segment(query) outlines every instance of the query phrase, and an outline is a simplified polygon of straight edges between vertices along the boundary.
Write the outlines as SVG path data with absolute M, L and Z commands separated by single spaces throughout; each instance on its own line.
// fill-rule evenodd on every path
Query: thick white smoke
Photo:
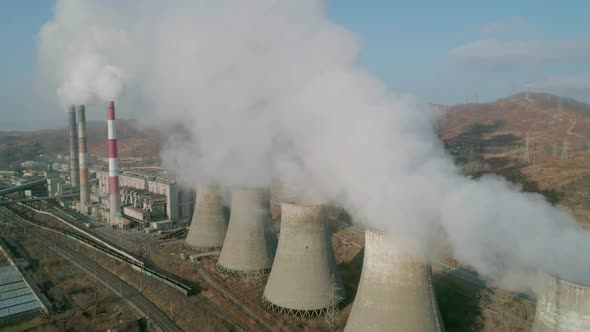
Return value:
M 475 181 L 463 178 L 444 151 L 433 130 L 436 114 L 412 98 L 395 94 L 358 64 L 359 44 L 354 34 L 331 22 L 326 15 L 326 2 L 318 0 L 260 0 L 176 1 L 172 4 L 159 1 L 130 2 L 71 0 L 57 2 L 55 17 L 44 26 L 39 36 L 41 71 L 66 101 L 82 99 L 99 99 L 125 86 L 125 96 L 131 96 L 148 106 L 142 116 L 164 123 L 182 123 L 191 134 L 191 139 L 171 139 L 162 154 L 165 165 L 175 170 L 188 183 L 218 182 L 228 186 L 266 186 L 274 176 L 303 186 L 309 195 L 335 201 L 350 211 L 356 219 L 371 226 L 386 230 L 399 241 L 404 241 L 417 256 L 432 258 L 450 253 L 498 285 L 515 289 L 526 289 L 527 276 L 531 269 L 540 269 L 574 280 L 590 283 L 587 254 L 590 250 L 590 235 L 579 228 L 569 216 L 550 206 L 539 195 L 523 194 L 500 178 L 488 177 Z

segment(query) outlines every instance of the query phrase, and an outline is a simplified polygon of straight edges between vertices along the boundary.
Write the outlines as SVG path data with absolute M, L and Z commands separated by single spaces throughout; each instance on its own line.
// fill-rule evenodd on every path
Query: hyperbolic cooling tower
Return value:
M 365 248 L 363 265 L 360 282 L 354 304 L 345 329 L 346 332 L 369 331 L 396 331 L 429 332 L 442 330 L 440 316 L 431 278 L 431 266 L 417 262 L 385 238 L 383 233 L 366 229 L 365 234 Z
M 335 259 L 330 238 L 325 226 L 325 212 L 323 206 L 281 203 L 281 215 L 282 223 L 276 255 L 262 299 L 266 306 L 278 312 L 293 315 L 309 317 L 324 314 L 328 308 L 338 306 L 345 296 L 344 290 L 340 277 L 337 272 Z
M 85 106 L 80 104 L 77 108 L 78 132 L 78 138 L 79 142 L 78 146 L 79 150 L 79 169 L 80 177 L 79 181 L 80 185 L 80 212 L 88 215 L 88 207 L 90 194 L 89 181 L 88 158 L 85 115 Z
M 75 107 L 74 105 L 71 105 L 68 110 L 69 130 L 69 140 L 70 174 L 70 181 L 73 187 L 79 187 L 79 172 L 78 149 L 78 138 L 76 118 Z
M 223 200 L 217 186 L 209 185 L 202 185 L 197 188 L 197 192 L 195 209 L 189 231 L 186 240 L 186 244 L 196 249 L 204 251 L 213 250 L 222 248 L 227 229 L 223 208 Z
M 110 217 L 110 223 L 114 225 L 120 223 L 121 217 L 120 205 L 119 176 L 117 141 L 115 121 L 115 105 L 112 100 L 108 105 L 107 113 L 108 125 L 108 146 L 109 168 L 109 195 Z
M 234 189 L 232 192 L 229 224 L 217 266 L 221 271 L 236 275 L 261 273 L 270 270 L 273 254 L 274 242 L 270 233 L 268 209 L 263 191 L 254 189 Z
M 543 293 L 538 296 L 534 321 L 532 329 L 533 332 L 575 332 L 590 331 L 590 286 L 586 286 L 573 283 L 545 274 L 540 277 L 544 288 Z

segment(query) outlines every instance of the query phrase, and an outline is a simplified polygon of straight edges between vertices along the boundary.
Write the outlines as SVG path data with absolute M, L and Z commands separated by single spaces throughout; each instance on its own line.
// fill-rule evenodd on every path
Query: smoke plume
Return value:
M 433 259 L 450 254 L 497 285 L 513 289 L 526 289 L 529 272 L 539 269 L 576 281 L 590 282 L 587 254 L 590 250 L 590 235 L 579 228 L 571 217 L 547 204 L 540 195 L 524 194 L 501 178 L 489 176 L 476 181 L 463 177 L 444 150 L 433 129 L 437 119 L 436 113 L 415 99 L 391 91 L 358 63 L 359 45 L 356 35 L 327 19 L 327 2 L 319 0 L 260 0 L 176 1 L 172 4 L 160 1 L 125 2 L 98 0 L 65 0 L 57 2 L 55 15 L 39 33 L 39 56 L 40 72 L 64 102 L 101 100 L 116 97 L 125 86 L 125 99 L 142 100 L 142 116 L 164 124 L 181 123 L 191 134 L 189 139 L 171 139 L 162 153 L 165 165 L 175 171 L 184 182 L 192 184 L 215 182 L 228 186 L 268 186 L 274 177 L 301 188 L 307 198 L 333 201 L 349 210 L 356 220 L 372 227 L 385 230 L 396 240 L 402 242 L 418 257 Z

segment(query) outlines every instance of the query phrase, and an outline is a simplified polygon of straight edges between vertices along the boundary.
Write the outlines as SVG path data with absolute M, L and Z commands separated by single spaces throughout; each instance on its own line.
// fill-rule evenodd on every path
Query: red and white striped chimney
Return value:
M 110 224 L 118 224 L 120 221 L 120 201 L 119 178 L 116 131 L 115 122 L 115 109 L 114 100 L 108 103 L 108 142 L 109 164 L 109 187 L 110 209 Z

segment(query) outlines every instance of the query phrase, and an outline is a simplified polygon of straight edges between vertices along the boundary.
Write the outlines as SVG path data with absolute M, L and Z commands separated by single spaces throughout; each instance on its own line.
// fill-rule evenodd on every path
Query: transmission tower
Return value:
M 569 156 L 568 155 L 568 145 L 567 140 L 564 139 L 562 147 L 561 160 L 563 161 L 567 161 Z
M 529 164 L 531 161 L 531 156 L 529 148 L 529 135 L 530 134 L 526 133 L 525 140 L 525 144 L 523 153 L 522 158 L 522 162 L 526 164 Z
M 554 143 L 552 147 L 552 155 L 553 157 L 557 157 L 559 154 L 559 147 L 557 143 Z

